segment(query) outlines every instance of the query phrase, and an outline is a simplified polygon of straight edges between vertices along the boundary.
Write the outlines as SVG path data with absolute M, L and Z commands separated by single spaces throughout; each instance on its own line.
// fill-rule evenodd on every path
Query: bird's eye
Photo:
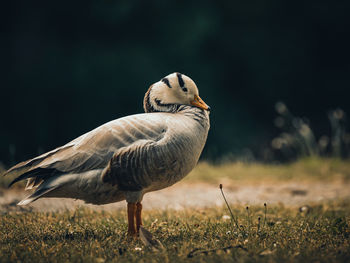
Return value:
M 186 92 L 189 90 L 185 87 L 181 89 L 185 92 Z

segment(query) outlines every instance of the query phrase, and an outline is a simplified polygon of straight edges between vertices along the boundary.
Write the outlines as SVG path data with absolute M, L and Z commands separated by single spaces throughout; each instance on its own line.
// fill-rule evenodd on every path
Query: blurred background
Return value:
M 190 76 L 198 85 L 202 99 L 211 106 L 211 130 L 202 158 L 208 160 L 241 160 L 271 162 L 290 161 L 301 156 L 314 155 L 348 157 L 350 141 L 346 120 L 346 113 L 350 113 L 350 37 L 350 1 L 280 1 L 276 0 L 264 1 L 257 0 L 241 1 L 114 1 L 110 0 L 92 1 L 28 1 L 20 0 L 4 3 L 1 12 L 2 27 L 1 42 L 1 98 L 0 161 L 7 166 L 57 147 L 110 120 L 143 111 L 142 104 L 144 94 L 150 85 L 170 73 L 177 71 Z

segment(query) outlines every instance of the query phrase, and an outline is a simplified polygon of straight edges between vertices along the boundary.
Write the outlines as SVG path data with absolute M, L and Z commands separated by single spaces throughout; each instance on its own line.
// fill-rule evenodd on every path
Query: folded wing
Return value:
M 150 143 L 155 142 L 161 139 L 167 129 L 166 117 L 161 114 L 138 114 L 115 120 L 105 124 L 79 137 L 65 145 L 39 156 L 16 165 L 4 173 L 10 175 L 17 174 L 18 176 L 10 185 L 22 180 L 29 179 L 26 187 L 30 188 L 38 185 L 47 178 L 56 175 L 71 173 L 77 174 L 91 170 L 105 168 L 115 153 L 124 147 L 130 147 L 134 144 L 146 141 Z

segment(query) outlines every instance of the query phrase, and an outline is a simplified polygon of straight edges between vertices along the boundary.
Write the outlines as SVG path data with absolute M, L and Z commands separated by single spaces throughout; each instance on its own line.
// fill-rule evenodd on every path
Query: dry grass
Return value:
M 268 182 L 311 181 L 333 181 L 337 180 L 342 181 L 350 181 L 350 161 L 332 158 L 306 158 L 293 163 L 281 165 L 282 164 L 270 164 L 248 163 L 238 162 L 218 164 L 214 165 L 207 162 L 200 162 L 197 166 L 184 180 L 191 181 L 201 181 L 210 182 L 218 184 L 224 180 L 235 182 L 256 183 Z
M 225 219 L 229 213 L 226 208 L 198 210 L 172 211 L 145 211 L 145 227 L 150 231 L 163 243 L 166 250 L 155 252 L 144 246 L 140 240 L 132 240 L 125 237 L 126 227 L 126 216 L 124 211 L 117 211 L 112 213 L 91 211 L 86 209 L 80 209 L 75 212 L 55 213 L 33 213 L 7 214 L 1 216 L 0 231 L 0 262 L 7 262 L 185 262 L 290 262 L 348 262 L 350 258 L 349 240 L 350 232 L 350 203 L 345 201 L 315 206 L 302 213 L 298 210 L 281 206 L 268 207 L 265 223 L 264 206 L 247 208 L 239 206 L 233 207 L 234 213 L 238 218 L 241 229 L 237 229 L 230 219 Z M 190 258 L 189 253 L 198 248 Z M 225 251 L 223 248 L 233 246 Z
M 146 228 L 163 243 L 166 250 L 155 252 L 144 246 L 140 240 L 128 239 L 125 235 L 127 227 L 125 210 L 110 212 L 79 209 L 74 212 L 3 212 L 0 218 L 0 262 L 178 262 L 350 262 L 350 200 L 336 200 L 330 203 L 323 203 L 307 207 L 301 212 L 294 206 L 285 207 L 281 205 L 268 206 L 266 217 L 263 204 L 254 207 L 232 206 L 234 215 L 238 218 L 239 230 L 228 217 L 229 213 L 226 207 L 178 211 L 170 210 L 144 211 L 144 223 Z M 350 177 L 350 162 L 333 159 L 305 159 L 288 165 L 273 165 L 238 163 L 231 163 L 216 165 L 201 163 L 186 179 L 189 183 L 202 182 L 221 183 L 225 181 L 251 183 L 259 183 L 263 181 L 280 182 L 309 181 L 323 181 L 327 183 L 332 180 L 348 181 Z M 0 185 L 5 186 L 4 179 Z

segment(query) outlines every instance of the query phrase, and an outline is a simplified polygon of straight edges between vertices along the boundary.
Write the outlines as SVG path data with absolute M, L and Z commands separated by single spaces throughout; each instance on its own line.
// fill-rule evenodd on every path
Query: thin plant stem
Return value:
M 266 219 L 267 209 L 267 205 L 268 204 L 264 203 L 264 221 L 263 225 L 265 228 L 266 223 Z
M 252 223 L 251 220 L 250 213 L 248 205 L 246 208 L 247 214 L 247 220 L 248 228 L 250 231 Z
M 220 185 L 220 189 L 225 202 L 231 215 L 231 217 L 234 222 L 235 223 L 238 230 L 241 231 L 241 229 L 239 227 L 237 220 L 234 216 L 232 211 L 227 201 L 223 191 L 223 187 L 221 183 Z

